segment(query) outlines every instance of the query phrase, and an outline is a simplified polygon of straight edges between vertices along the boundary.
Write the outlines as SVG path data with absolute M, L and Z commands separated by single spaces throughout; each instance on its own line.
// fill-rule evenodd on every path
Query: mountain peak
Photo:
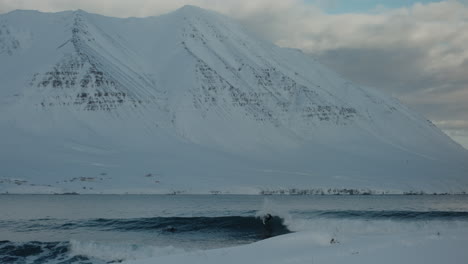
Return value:
M 73 11 L 74 14 L 85 15 L 89 14 L 89 13 L 81 9 L 77 9 Z
M 199 12 L 203 10 L 206 10 L 204 9 L 203 9 L 197 6 L 193 5 L 185 5 L 181 7 L 177 10 L 184 10 L 186 12 Z
M 203 16 L 203 17 L 215 15 L 220 15 L 220 14 L 214 11 L 207 9 L 202 8 L 197 6 L 191 5 L 185 5 L 174 11 L 174 13 L 179 13 L 184 15 L 185 16 L 190 16 L 188 17 L 194 16 L 198 17 L 199 16 Z

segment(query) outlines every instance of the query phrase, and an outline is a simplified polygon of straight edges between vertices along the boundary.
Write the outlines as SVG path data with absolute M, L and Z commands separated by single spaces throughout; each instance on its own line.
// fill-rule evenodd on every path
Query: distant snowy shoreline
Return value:
M 0 178 L 0 194 L 43 194 L 66 195 L 93 194 L 114 194 L 123 195 L 128 194 L 132 195 L 135 194 L 150 195 L 154 194 L 159 195 L 259 195 L 263 196 L 276 195 L 299 195 L 313 195 L 320 196 L 325 195 L 329 196 L 340 195 L 411 195 L 466 195 L 468 192 L 464 190 L 450 191 L 452 192 L 442 191 L 430 191 L 417 189 L 395 190 L 389 190 L 362 188 L 338 188 L 334 187 L 326 188 L 303 188 L 294 187 L 288 188 L 254 187 L 232 188 L 209 190 L 167 189 L 109 189 L 105 188 L 101 189 L 80 187 L 72 189 L 58 188 L 48 185 L 34 184 L 24 179 L 12 178 Z M 87 182 L 90 178 L 80 177 L 86 180 L 80 180 L 72 181 L 78 184 L 83 181 Z
M 381 191 L 369 192 L 354 192 L 320 193 L 306 192 L 292 193 L 286 192 L 282 193 L 278 192 L 270 192 L 260 191 L 257 193 L 242 193 L 220 192 L 200 192 L 194 193 L 182 191 L 166 192 L 136 192 L 132 193 L 126 192 L 121 193 L 105 192 L 98 192 L 94 193 L 90 192 L 85 193 L 73 192 L 40 192 L 36 193 L 32 192 L 6 192 L 0 192 L 0 195 L 165 195 L 169 196 L 174 195 L 211 195 L 215 196 L 220 195 L 241 195 L 264 196 L 390 196 L 394 195 L 413 196 L 421 196 L 425 195 L 434 196 L 459 195 L 468 195 L 468 192 L 455 192 L 451 193 L 443 192 L 434 192 L 430 193 L 422 191 L 398 192 Z

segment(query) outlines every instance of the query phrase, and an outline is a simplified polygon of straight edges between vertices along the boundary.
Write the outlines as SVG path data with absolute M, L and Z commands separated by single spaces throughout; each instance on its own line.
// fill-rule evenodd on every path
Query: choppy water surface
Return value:
M 178 195 L 174 196 L 152 195 L 80 195 L 72 196 L 50 195 L 0 195 L 0 263 L 110 263 L 125 260 L 179 253 L 187 251 L 240 245 L 291 232 L 306 230 L 329 233 L 335 236 L 366 232 L 442 232 L 448 228 L 468 228 L 468 196 L 317 196 L 249 196 L 227 195 Z M 273 216 L 269 221 L 262 219 L 267 213 Z

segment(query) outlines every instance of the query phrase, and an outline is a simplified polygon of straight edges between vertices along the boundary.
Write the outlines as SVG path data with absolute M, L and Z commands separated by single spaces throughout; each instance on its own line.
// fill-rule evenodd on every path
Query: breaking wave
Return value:
M 181 239 L 191 241 L 195 243 L 205 240 L 227 239 L 247 243 L 291 232 L 286 226 L 283 219 L 277 216 L 272 216 L 268 220 L 253 216 L 226 216 L 224 217 L 164 217 L 121 219 L 94 219 L 64 222 L 56 219 L 40 219 L 16 222 L 16 228 L 28 231 L 41 230 L 73 230 L 78 232 L 94 230 L 116 232 L 154 232 L 157 236 L 176 241 Z M 0 241 L 0 263 L 48 263 L 67 264 L 90 263 L 96 264 L 105 263 L 116 263 L 125 260 L 147 258 L 184 252 L 185 250 L 171 246 L 160 247 L 151 245 L 72 240 L 59 242 L 42 242 L 36 241 L 22 242 Z
M 261 217 L 249 216 L 223 216 L 221 217 L 160 217 L 144 218 L 122 219 L 106 219 L 102 218 L 76 221 L 66 221 L 54 219 L 39 219 L 24 221 L 13 221 L 6 223 L 6 221 L 2 221 L 4 225 L 13 226 L 18 230 L 26 231 L 47 230 L 69 230 L 80 229 L 106 231 L 133 231 L 156 232 L 162 234 L 200 233 L 207 234 L 223 233 L 229 236 L 243 238 L 250 238 L 258 240 L 291 232 L 284 223 L 283 219 L 277 216 L 273 216 L 266 224 Z
M 290 232 L 280 217 L 274 216 L 268 223 L 264 224 L 263 220 L 259 217 L 249 216 L 225 216 L 223 217 L 160 217 L 148 218 L 126 219 L 96 219 L 76 224 L 80 227 L 97 228 L 103 230 L 126 231 L 154 231 L 175 233 L 194 232 L 201 232 L 216 233 L 220 232 L 227 233 L 231 233 L 241 235 L 251 235 L 260 238 L 264 238 L 288 233 Z M 74 224 L 67 224 L 63 227 L 72 228 Z
M 20 242 L 0 241 L 0 263 L 51 263 L 55 262 L 72 263 L 86 259 L 85 257 L 75 256 L 68 256 L 66 254 L 69 250 L 69 242 L 42 242 L 34 241 L 22 243 Z

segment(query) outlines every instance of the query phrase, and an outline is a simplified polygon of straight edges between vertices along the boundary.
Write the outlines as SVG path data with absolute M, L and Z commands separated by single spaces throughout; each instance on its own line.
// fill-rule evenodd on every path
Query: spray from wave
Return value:
M 170 246 L 166 247 L 159 247 L 133 244 L 100 242 L 86 241 L 88 242 L 72 240 L 68 242 L 40 242 L 36 241 L 20 243 L 22 242 L 0 241 L 0 263 L 11 263 L 34 264 L 40 263 L 59 264 L 74 264 L 91 263 L 95 264 L 108 263 L 115 263 L 127 260 L 141 259 L 180 253 L 186 252 L 184 250 L 175 248 Z
M 125 260 L 132 260 L 156 257 L 159 256 L 164 256 L 186 252 L 185 250 L 171 246 L 163 247 L 123 243 L 93 242 L 95 241 L 87 242 L 72 240 L 69 243 L 69 255 L 75 257 L 83 257 L 94 259 L 104 260 L 108 262 L 119 262 Z

